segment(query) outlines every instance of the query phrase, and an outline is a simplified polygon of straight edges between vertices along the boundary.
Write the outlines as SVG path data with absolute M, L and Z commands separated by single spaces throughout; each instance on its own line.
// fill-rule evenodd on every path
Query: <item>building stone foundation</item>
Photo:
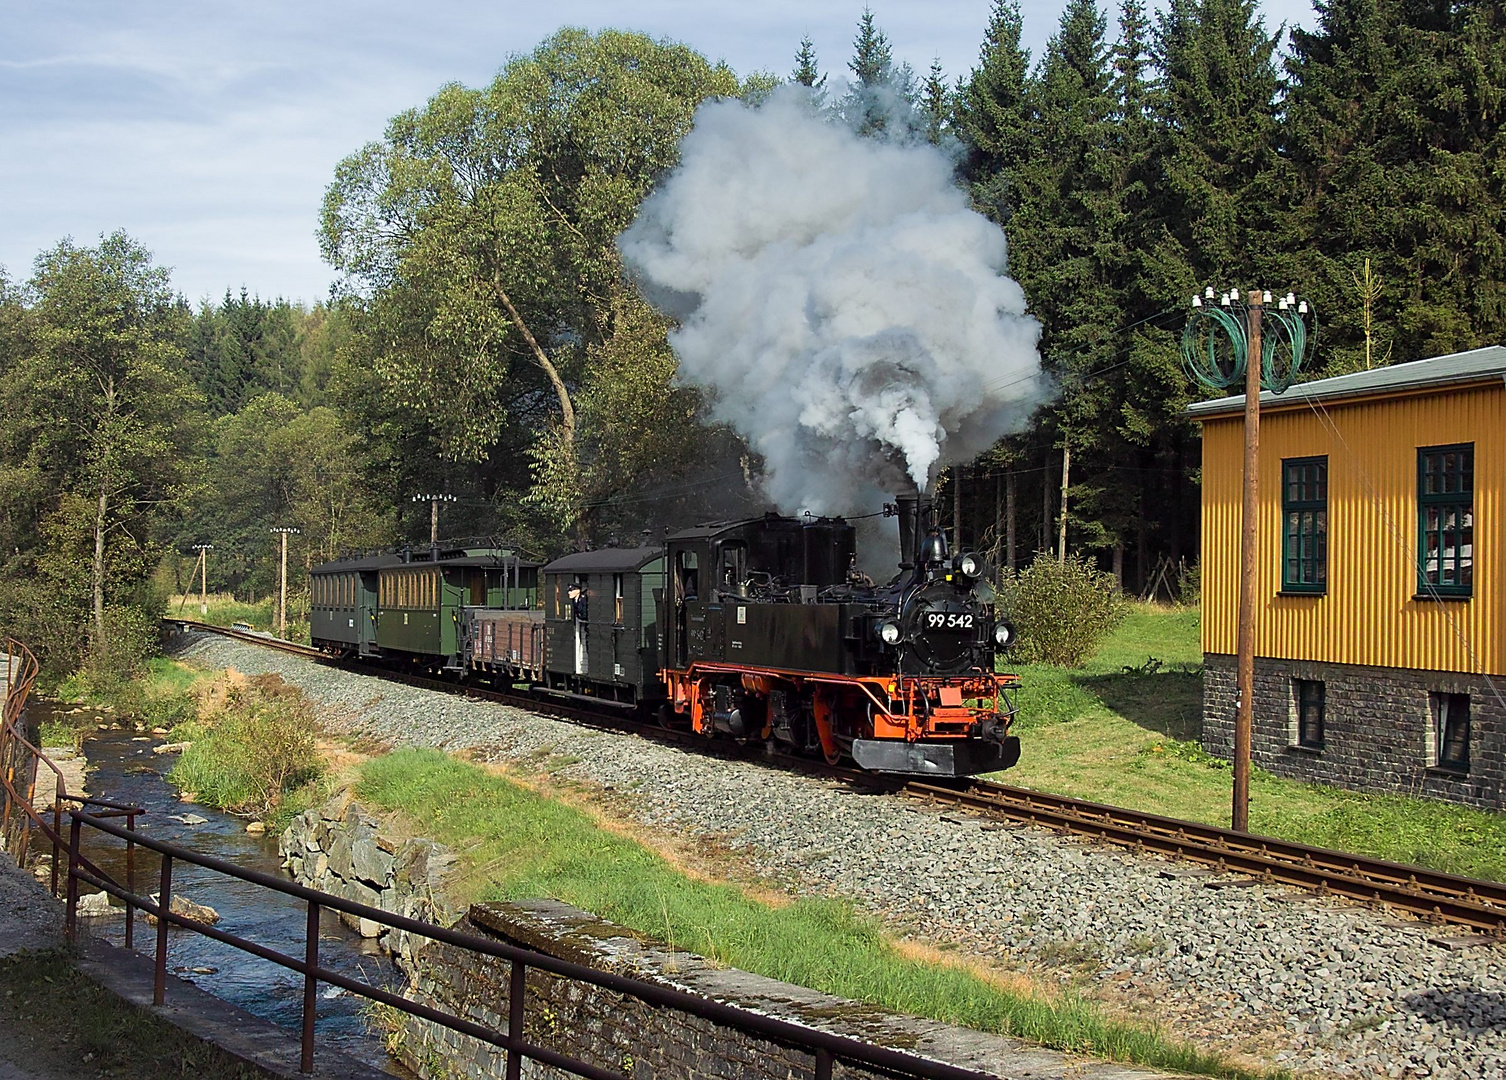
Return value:
M 1252 736 L 1252 761 L 1275 774 L 1360 791 L 1429 797 L 1481 809 L 1502 810 L 1506 803 L 1506 681 L 1462 673 L 1390 668 L 1257 657 L 1255 661 L 1255 703 Z M 1232 758 L 1237 685 L 1235 656 L 1205 653 L 1202 742 L 1207 753 Z M 1465 773 L 1438 768 L 1430 698 L 1431 693 L 1468 694 L 1470 701 L 1469 769 Z M 1320 750 L 1298 745 L 1295 679 L 1323 681 L 1325 698 L 1324 745 Z

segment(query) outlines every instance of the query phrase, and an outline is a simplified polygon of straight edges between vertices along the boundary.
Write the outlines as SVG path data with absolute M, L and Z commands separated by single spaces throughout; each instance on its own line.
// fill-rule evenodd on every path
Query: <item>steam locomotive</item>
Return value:
M 712 524 L 671 534 L 658 546 L 581 552 L 542 565 L 496 545 L 460 543 L 322 564 L 311 574 L 313 644 L 331 653 L 449 672 L 459 677 L 614 703 L 711 737 L 761 740 L 883 773 L 959 776 L 1005 769 L 1018 762 L 1019 740 L 1010 733 L 1018 677 L 996 673 L 996 655 L 1014 642 L 1014 628 L 995 613 L 995 595 L 980 557 L 950 551 L 931 504 L 913 492 L 888 509 L 899 519 L 900 573 L 879 585 L 856 571 L 856 529 L 843 518 L 798 519 L 774 514 L 751 520 Z

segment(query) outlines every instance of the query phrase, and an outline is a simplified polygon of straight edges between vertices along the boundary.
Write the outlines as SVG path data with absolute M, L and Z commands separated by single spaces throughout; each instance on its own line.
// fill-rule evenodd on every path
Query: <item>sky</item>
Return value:
M 631 29 L 684 42 L 743 75 L 762 69 L 788 76 L 802 35 L 812 38 L 823 71 L 843 74 L 863 0 L 641 0 L 633 5 L 592 0 L 533 2 L 342 0 L 295 4 L 273 0 L 236 4 L 150 0 L 0 0 L 0 265 L 14 282 L 28 278 L 34 258 L 66 237 L 90 245 L 102 234 L 123 228 L 173 271 L 174 286 L 192 301 L 222 298 L 227 289 L 311 303 L 327 298 L 334 273 L 319 257 L 315 235 L 320 201 L 339 160 L 380 136 L 389 117 L 422 103 L 447 81 L 483 86 L 513 54 L 526 53 L 561 25 Z M 951 82 L 976 63 L 992 0 L 869 0 L 896 56 L 923 74 L 937 58 Z M 1061 0 L 1022 0 L 1025 43 L 1037 58 L 1060 18 Z M 1307 0 L 1265 0 L 1266 25 L 1313 21 Z

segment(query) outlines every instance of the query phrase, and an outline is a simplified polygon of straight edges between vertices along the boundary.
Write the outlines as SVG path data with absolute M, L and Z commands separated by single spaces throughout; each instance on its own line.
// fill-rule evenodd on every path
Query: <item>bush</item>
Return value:
M 228 672 L 199 692 L 196 717 L 173 728 L 173 739 L 191 742 L 168 777 L 181 789 L 194 792 L 198 801 L 229 811 L 264 815 L 274 810 L 287 794 L 316 779 L 322 770 L 315 747 L 316 722 L 312 707 L 299 691 L 272 674 L 248 679 Z
M 1097 569 L 1090 561 L 1075 555 L 1062 562 L 1048 556 L 1037 558 L 1029 567 L 1005 579 L 1001 593 L 1002 608 L 1014 622 L 1021 637 L 1017 655 L 1026 662 L 1040 662 L 1067 667 L 1078 667 L 1094 653 L 1101 640 L 1122 620 L 1126 608 L 1113 576 Z

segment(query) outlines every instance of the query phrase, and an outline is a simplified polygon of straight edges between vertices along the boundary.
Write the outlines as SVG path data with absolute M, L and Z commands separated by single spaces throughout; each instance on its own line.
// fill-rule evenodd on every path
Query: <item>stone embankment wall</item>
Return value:
M 586 912 L 551 900 L 473 905 L 459 922 L 443 900 L 442 885 L 454 858 L 441 846 L 421 839 L 394 840 L 357 804 L 343 796 L 297 817 L 280 839 L 285 863 L 297 881 L 360 902 L 596 968 L 671 987 L 799 1024 L 922 1055 L 997 1076 L 1027 1076 L 1037 1080 L 1155 1080 L 1161 1073 L 1074 1057 L 1011 1039 L 923 1020 L 714 964 L 700 956 L 666 947 Z M 529 1041 L 630 1077 L 669 1080 L 799 1077 L 813 1075 L 811 1055 L 726 1026 L 531 969 L 526 975 L 525 1028 Z M 367 921 L 346 920 L 393 955 L 407 980 L 407 998 L 505 1033 L 509 1008 L 510 963 L 492 957 L 390 931 Z M 417 1017 L 393 1014 L 388 1045 L 400 1062 L 424 1080 L 501 1080 L 506 1072 L 501 1050 Z M 556 1077 L 559 1073 L 525 1061 L 524 1078 Z M 879 1074 L 838 1064 L 834 1077 L 875 1077 Z
M 714 964 L 697 955 L 668 949 L 586 912 L 554 901 L 475 904 L 457 928 L 564 959 L 690 992 L 787 1021 L 918 1054 L 996 1076 L 1090 1080 L 1148 1080 L 1162 1075 L 1145 1069 L 1073 1058 L 1012 1039 L 923 1020 Z M 634 999 L 530 969 L 526 977 L 525 1030 L 529 1041 L 635 1078 L 669 1080 L 807 1077 L 814 1074 L 811 1055 L 692 1015 L 654 1007 Z M 407 967 L 412 982 L 407 996 L 505 1032 L 509 1007 L 509 962 L 436 943 L 425 947 Z M 425 1080 L 499 1080 L 505 1075 L 502 1051 L 415 1017 L 407 1017 L 396 1043 L 399 1060 Z M 837 1063 L 834 1077 L 876 1077 L 880 1074 Z M 560 1075 L 533 1062 L 523 1063 L 524 1078 Z
M 424 839 L 394 839 L 381 831 L 380 823 L 344 794 L 319 807 L 298 815 L 280 837 L 279 848 L 285 866 L 298 883 L 386 911 L 426 921 L 450 924 L 457 915 L 445 906 L 441 886 L 454 858 L 443 846 Z M 402 957 L 412 950 L 407 935 L 368 920 L 352 918 L 342 913 L 341 919 L 365 937 L 379 938 L 387 951 Z

